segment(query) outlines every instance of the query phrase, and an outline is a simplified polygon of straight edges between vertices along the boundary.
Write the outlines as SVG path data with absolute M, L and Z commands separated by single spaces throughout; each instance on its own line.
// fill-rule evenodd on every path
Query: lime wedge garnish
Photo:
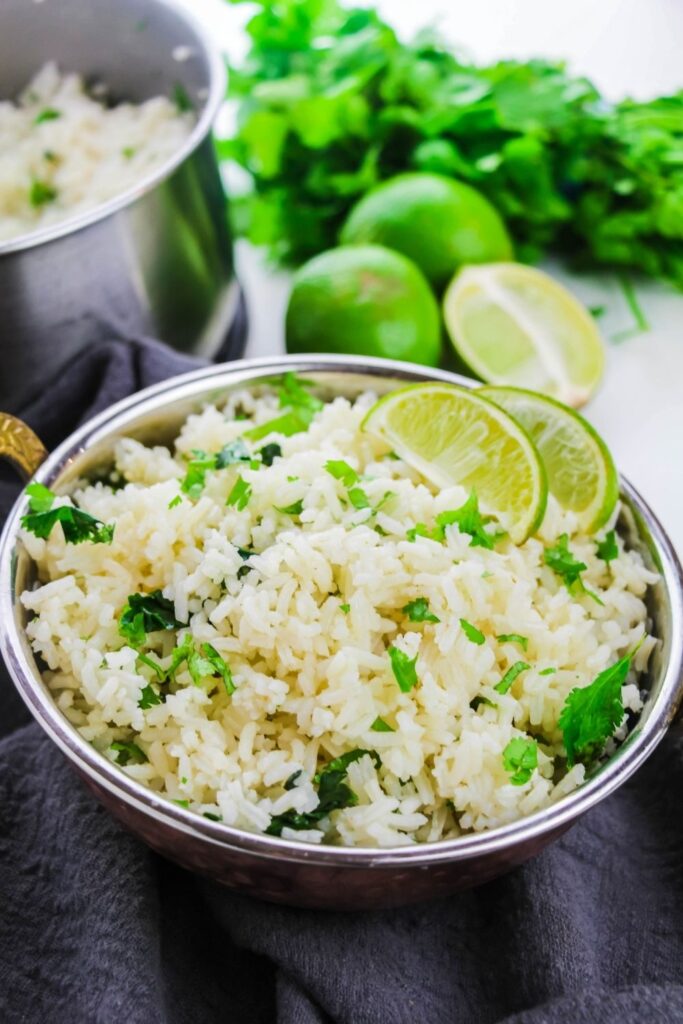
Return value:
M 430 383 L 409 386 L 390 393 L 378 401 L 367 413 L 362 423 L 362 429 L 379 438 L 436 486 L 444 487 L 456 484 L 475 491 L 484 510 L 498 515 L 514 542 L 521 543 L 541 525 L 547 501 L 547 482 L 542 462 L 529 436 L 506 412 L 477 393 L 453 385 Z
M 455 276 L 444 296 L 444 318 L 453 346 L 468 366 L 486 383 L 530 388 L 556 398 L 575 408 L 584 404 L 597 387 L 604 369 L 604 348 L 594 320 L 578 300 L 557 282 L 541 271 L 516 263 L 495 263 L 468 267 Z
M 591 425 L 575 411 L 553 400 L 526 390 L 501 387 L 485 387 L 478 392 L 502 408 L 521 424 L 534 441 L 546 469 L 549 489 L 562 507 L 576 513 L 581 529 L 590 532 L 598 530 L 611 516 L 619 496 L 618 474 L 606 444 Z

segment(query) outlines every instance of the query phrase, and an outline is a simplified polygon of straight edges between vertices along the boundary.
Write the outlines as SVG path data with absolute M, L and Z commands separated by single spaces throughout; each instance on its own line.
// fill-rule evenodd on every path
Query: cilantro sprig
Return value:
M 180 486 L 181 490 L 193 499 L 198 498 L 206 485 L 206 476 L 208 472 L 220 470 L 237 463 L 250 462 L 251 456 L 243 440 L 239 438 L 223 447 L 219 452 L 211 454 L 200 450 L 193 450 L 192 457 L 188 463 L 185 477 Z
M 403 613 L 407 615 L 410 621 L 438 623 L 441 621 L 437 616 L 430 611 L 429 602 L 425 597 L 420 597 L 408 603 L 402 608 Z
M 601 606 L 603 603 L 599 596 L 585 586 L 582 577 L 582 573 L 587 570 L 587 565 L 576 558 L 569 548 L 569 535 L 565 533 L 559 537 L 556 545 L 545 548 L 544 555 L 545 564 L 553 570 L 563 581 L 568 591 L 573 594 L 584 594 L 590 597 Z
M 324 407 L 324 403 L 307 389 L 312 386 L 312 382 L 299 377 L 294 372 L 287 372 L 283 377 L 278 391 L 280 408 L 287 410 L 280 415 L 258 426 L 244 432 L 244 437 L 253 441 L 258 441 L 272 433 L 278 433 L 288 437 L 307 430 L 317 412 Z
M 359 800 L 346 781 L 347 770 L 350 764 L 366 755 L 372 758 L 378 769 L 382 763 L 375 751 L 357 748 L 342 755 L 332 761 L 313 778 L 318 787 L 318 806 L 311 812 L 300 813 L 291 810 L 272 817 L 270 824 L 266 830 L 267 835 L 280 836 L 284 827 L 296 830 L 316 828 L 321 820 L 329 816 L 332 811 L 356 805 Z M 294 785 L 295 778 L 290 776 L 290 779 Z
M 56 524 L 60 523 L 67 543 L 77 544 L 86 542 L 111 544 L 114 533 L 114 526 L 105 524 L 95 517 L 71 504 L 54 508 L 55 494 L 41 483 L 34 483 L 27 486 L 26 493 L 29 498 L 29 513 L 22 516 L 21 523 L 24 529 L 43 539 L 48 538 Z
M 589 686 L 572 689 L 565 702 L 558 723 L 562 732 L 569 768 L 578 761 L 588 763 L 600 754 L 606 742 L 622 722 L 624 715 L 624 708 L 621 691 L 629 672 L 633 658 L 640 644 L 636 648 L 599 674 Z
M 474 489 L 463 505 L 454 510 L 445 510 L 436 516 L 434 527 L 430 529 L 423 523 L 418 523 L 407 531 L 407 539 L 414 542 L 417 536 L 426 537 L 437 542 L 443 542 L 446 537 L 446 528 L 452 525 L 457 525 L 459 532 L 471 535 L 470 547 L 481 547 L 492 551 L 496 541 L 501 533 L 491 534 L 484 529 L 491 517 L 481 515 L 479 507 L 478 498 Z
M 163 596 L 161 590 L 157 589 L 148 594 L 138 593 L 130 595 L 119 619 L 119 633 L 134 648 L 139 648 L 144 644 L 148 633 L 179 629 L 183 624 L 176 619 L 173 602 Z
M 503 764 L 505 771 L 509 773 L 511 783 L 516 786 L 527 784 L 538 764 L 538 745 L 533 739 L 521 737 L 515 737 L 508 743 L 503 752 Z

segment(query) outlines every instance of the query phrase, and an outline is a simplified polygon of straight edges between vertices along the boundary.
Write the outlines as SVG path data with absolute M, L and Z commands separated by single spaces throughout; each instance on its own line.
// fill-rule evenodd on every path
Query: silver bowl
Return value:
M 198 120 L 190 137 L 163 167 L 114 199 L 50 227 L 0 243 L 0 313 L 3 367 L 0 377 L 0 407 L 14 412 L 49 382 L 70 357 L 83 348 L 112 337 L 155 336 L 182 350 L 211 357 L 219 350 L 238 312 L 239 292 L 235 279 L 225 200 L 210 131 L 225 90 L 225 69 L 220 55 L 190 16 L 167 0 L 50 0 L 44 4 L 27 0 L 2 0 L 0 7 L 0 99 L 13 98 L 48 59 L 57 61 L 62 70 L 80 72 L 88 82 L 105 82 L 112 99 L 139 102 L 156 95 L 171 95 L 181 85 L 195 108 Z
M 638 720 L 616 752 L 577 790 L 545 809 L 507 826 L 457 839 L 405 848 L 379 849 L 314 846 L 241 831 L 206 819 L 173 804 L 134 781 L 88 744 L 57 708 L 42 679 L 25 633 L 26 614 L 17 598 L 33 582 L 33 567 L 18 536 L 21 515 L 26 512 L 26 498 L 20 497 L 8 518 L 0 543 L 0 651 L 23 699 L 45 732 L 56 743 L 95 795 L 127 828 L 160 853 L 219 882 L 269 900 L 308 907 L 362 909 L 402 904 L 436 897 L 492 879 L 535 854 L 569 828 L 578 817 L 623 784 L 653 751 L 674 718 L 683 690 L 683 582 L 677 556 L 656 517 L 631 485 L 622 479 L 621 533 L 661 575 L 650 594 L 651 629 L 661 642 L 652 656 L 646 682 L 649 696 Z M 36 469 L 35 479 L 63 494 L 79 478 L 111 465 L 113 443 L 124 434 L 155 443 L 171 442 L 184 418 L 207 401 L 215 401 L 239 386 L 264 384 L 293 369 L 316 381 L 321 394 L 353 396 L 368 388 L 382 394 L 406 382 L 439 380 L 471 387 L 472 382 L 452 374 L 385 360 L 311 356 L 244 361 L 190 373 L 148 389 L 113 406 L 74 433 Z M 16 421 L 5 420 L 4 434 L 0 425 L 0 454 L 37 465 L 45 454 L 36 438 Z

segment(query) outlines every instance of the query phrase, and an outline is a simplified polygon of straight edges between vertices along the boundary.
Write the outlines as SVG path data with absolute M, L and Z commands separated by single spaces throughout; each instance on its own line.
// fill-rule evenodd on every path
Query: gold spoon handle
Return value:
M 29 480 L 48 455 L 47 450 L 34 432 L 22 421 L 8 414 L 0 412 L 0 459 L 7 459 L 23 479 Z

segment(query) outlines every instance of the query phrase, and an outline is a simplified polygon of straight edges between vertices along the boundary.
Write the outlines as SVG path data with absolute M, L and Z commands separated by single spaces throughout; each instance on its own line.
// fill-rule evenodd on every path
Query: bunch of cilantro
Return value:
M 683 92 L 649 102 L 608 104 L 587 79 L 570 76 L 562 65 L 539 60 L 525 62 L 503 61 L 483 68 L 461 60 L 432 32 L 423 32 L 411 43 L 403 43 L 373 9 L 344 9 L 334 0 L 256 0 L 257 10 L 246 27 L 252 44 L 243 65 L 230 69 L 230 95 L 240 101 L 235 137 L 218 142 L 220 154 L 248 170 L 254 189 L 234 204 L 235 230 L 264 246 L 278 262 L 298 263 L 337 243 L 338 231 L 352 205 L 378 182 L 405 170 L 427 170 L 467 181 L 487 195 L 507 221 L 520 259 L 533 261 L 549 249 L 569 255 L 574 265 L 636 270 L 683 285 Z

